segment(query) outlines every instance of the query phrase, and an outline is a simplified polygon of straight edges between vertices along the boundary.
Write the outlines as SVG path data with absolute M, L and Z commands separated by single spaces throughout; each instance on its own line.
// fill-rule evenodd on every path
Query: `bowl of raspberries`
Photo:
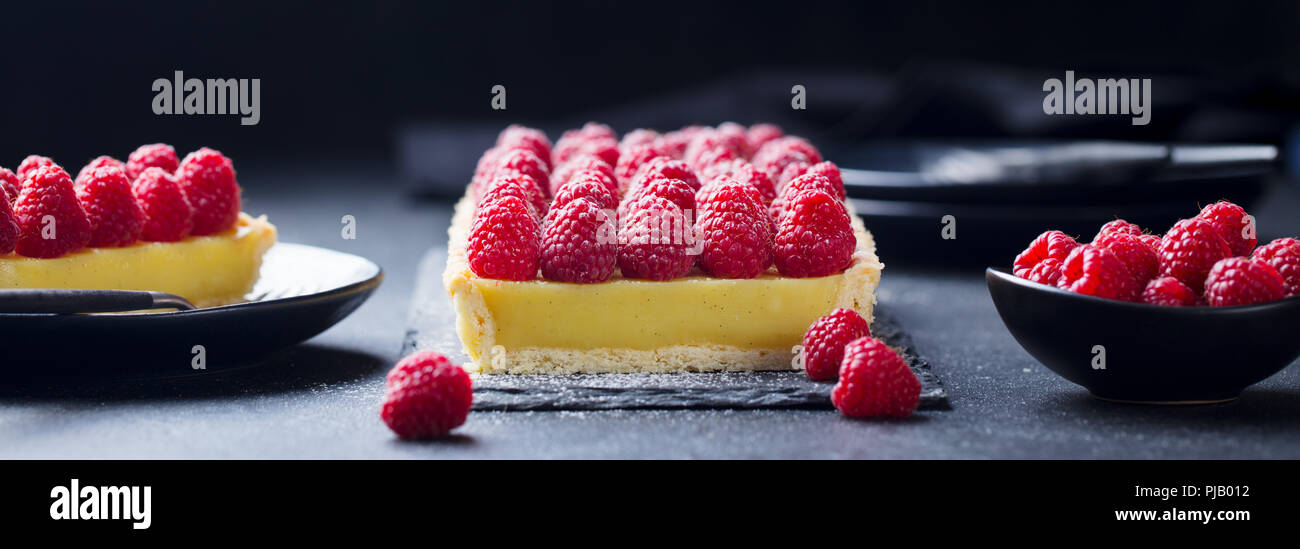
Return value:
M 1204 207 L 1196 216 L 1176 222 L 1167 232 L 1158 235 L 1121 219 L 1106 222 L 1089 242 L 1053 229 L 1040 234 L 1012 263 L 1011 268 L 988 268 L 986 277 L 994 304 L 1012 335 L 1031 355 L 1058 374 L 1107 400 L 1161 403 L 1209 403 L 1235 399 L 1243 389 L 1283 369 L 1300 355 L 1300 238 L 1282 238 L 1262 243 L 1256 238 L 1254 218 L 1237 204 L 1221 201 Z

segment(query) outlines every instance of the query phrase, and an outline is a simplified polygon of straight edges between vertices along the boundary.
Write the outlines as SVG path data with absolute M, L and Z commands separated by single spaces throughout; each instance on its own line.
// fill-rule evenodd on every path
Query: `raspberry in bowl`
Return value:
M 1234 399 L 1247 387 L 1270 376 L 1300 358 L 1300 338 L 1294 337 L 1294 326 L 1300 323 L 1300 300 L 1290 285 L 1300 274 L 1292 265 L 1300 263 L 1300 244 L 1293 239 L 1279 239 L 1256 246 L 1252 220 L 1232 204 L 1223 202 L 1205 208 L 1199 216 L 1177 222 L 1165 235 L 1152 235 L 1121 220 L 1107 224 L 1091 243 L 1080 243 L 1053 230 L 1043 234 L 1015 261 L 1014 269 L 996 267 L 985 270 L 990 293 L 1004 324 L 1023 348 L 1048 368 L 1104 399 L 1131 402 L 1178 404 L 1212 403 Z M 1224 218 L 1235 226 L 1222 227 Z M 1250 225 L 1236 228 L 1238 220 Z

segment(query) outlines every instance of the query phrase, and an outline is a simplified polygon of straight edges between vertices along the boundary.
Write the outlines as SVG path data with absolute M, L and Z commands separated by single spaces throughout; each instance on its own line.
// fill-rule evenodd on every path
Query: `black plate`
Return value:
M 1072 293 L 1017 277 L 1001 269 L 988 268 L 985 274 L 993 301 L 1008 330 L 1026 351 L 1054 372 L 1105 399 L 1149 403 L 1207 403 L 1235 399 L 1243 389 L 1278 372 L 1300 357 L 1300 339 L 1294 333 L 1300 322 L 1300 296 L 1258 305 L 1231 307 L 1165 307 L 1117 301 Z M 1104 347 L 1104 369 L 1094 368 L 1097 345 Z
M 121 314 L 0 314 L 0 348 L 4 349 L 0 372 L 4 379 L 75 377 L 130 378 L 187 375 L 249 365 L 275 351 L 305 341 L 345 318 L 365 301 L 383 280 L 382 270 L 368 259 L 332 250 L 280 242 L 267 251 L 257 285 L 244 303 L 188 311 Z M 196 346 L 202 346 L 204 370 L 195 369 Z

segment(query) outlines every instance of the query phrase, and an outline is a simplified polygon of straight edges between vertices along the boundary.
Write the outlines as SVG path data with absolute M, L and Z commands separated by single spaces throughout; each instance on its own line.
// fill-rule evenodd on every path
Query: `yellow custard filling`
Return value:
M 276 229 L 263 217 L 254 218 L 241 213 L 235 227 L 223 233 L 192 237 L 176 242 L 141 242 L 122 248 L 87 248 L 62 257 L 46 259 L 27 258 L 12 254 L 0 257 L 0 289 L 36 288 L 55 289 L 112 289 L 168 292 L 184 297 L 200 308 L 238 302 L 252 289 L 258 277 L 263 255 L 276 241 Z

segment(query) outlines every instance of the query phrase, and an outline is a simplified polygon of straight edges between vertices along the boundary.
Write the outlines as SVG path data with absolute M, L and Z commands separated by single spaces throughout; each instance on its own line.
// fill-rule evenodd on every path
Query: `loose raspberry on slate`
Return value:
M 92 247 L 119 247 L 133 244 L 138 240 L 144 225 L 144 215 L 132 191 L 131 184 L 123 170 L 116 167 L 99 167 L 83 178 L 83 182 L 76 190 L 77 197 L 85 212 L 91 228 L 91 235 L 88 245 Z
M 698 190 L 701 184 L 700 180 L 694 170 L 693 171 L 685 161 L 675 160 L 665 156 L 660 156 L 642 165 L 633 179 L 635 186 L 657 177 L 680 180 L 690 185 L 693 190 Z
M 505 174 L 516 172 L 532 178 L 537 184 L 538 190 L 542 192 L 544 197 L 549 195 L 549 171 L 545 163 L 535 154 L 528 150 L 522 149 L 512 149 L 503 152 L 497 161 L 489 180 L 498 178 Z
M 1039 262 L 1030 270 L 1025 278 L 1031 281 L 1056 287 L 1061 277 L 1064 261 L 1052 257 L 1048 257 Z
M 592 201 L 598 207 L 605 210 L 615 210 L 618 206 L 618 199 L 610 190 L 602 179 L 603 175 L 596 172 L 580 172 L 580 176 L 563 185 L 557 192 L 551 205 L 551 209 L 559 208 L 571 201 L 582 198 Z
M 76 195 L 71 177 L 59 166 L 40 166 L 29 171 L 14 207 L 15 219 L 19 229 L 19 237 L 16 247 L 17 253 L 26 257 L 43 258 L 59 257 L 85 247 L 91 236 L 91 228 L 84 211 Z
M 781 274 L 792 277 L 819 277 L 841 272 L 850 265 L 856 244 L 849 217 L 842 203 L 829 194 L 820 190 L 812 189 L 801 191 L 790 199 L 787 213 L 779 220 L 774 245 L 774 261 Z
M 548 170 L 552 168 L 551 162 L 551 144 L 545 133 L 540 130 L 515 124 L 507 127 L 499 133 L 496 146 L 506 150 L 518 148 L 529 150 L 545 163 Z
M 673 279 L 689 273 L 695 261 L 694 248 L 696 244 L 693 227 L 686 223 L 684 214 L 676 204 L 663 197 L 647 195 L 635 201 L 628 218 L 619 220 L 618 265 L 624 277 L 659 281 Z
M 621 185 L 625 188 L 632 184 L 634 177 L 641 166 L 659 157 L 665 156 L 662 150 L 655 144 L 636 147 L 619 156 L 615 169 L 615 174 Z
M 540 194 L 531 178 L 516 171 L 496 178 L 488 187 L 478 202 L 478 206 L 506 196 L 514 196 L 524 201 L 528 206 L 530 212 L 539 220 L 545 215 L 548 202 L 545 197 Z
M 1219 226 L 1206 220 L 1194 218 L 1177 222 L 1163 237 L 1159 253 L 1160 269 L 1161 276 L 1173 276 L 1199 294 L 1203 293 L 1205 279 L 1213 265 L 1221 260 L 1232 256 L 1230 247 L 1222 237 Z
M 606 281 L 612 276 L 617 265 L 617 228 L 613 219 L 594 202 L 584 199 L 574 199 L 551 209 L 545 221 L 542 236 L 540 266 L 543 277 L 548 280 L 577 283 L 597 283 Z M 603 191 L 603 187 L 591 183 Z M 566 189 L 574 187 L 572 182 Z
M 1208 305 L 1218 307 L 1255 304 L 1279 300 L 1286 296 L 1286 284 L 1280 274 L 1266 262 L 1243 257 L 1233 257 L 1218 261 L 1211 269 L 1205 281 L 1205 297 Z
M 1054 258 L 1063 263 L 1071 251 L 1079 245 L 1073 238 L 1058 230 L 1050 230 L 1041 234 L 1033 240 L 1029 246 L 1016 257 L 1013 263 L 1013 275 L 1023 278 L 1027 278 L 1031 270 L 1041 261 L 1048 258 Z
M 863 337 L 849 342 L 845 347 L 838 380 L 831 393 L 832 403 L 843 414 L 849 417 L 860 418 L 874 417 L 901 418 L 910 416 L 918 406 L 921 389 L 921 383 L 911 371 L 903 358 L 881 341 L 871 337 Z
M 843 360 L 845 347 L 849 342 L 871 335 L 868 323 L 860 314 L 850 308 L 837 308 L 829 314 L 821 317 L 812 323 L 803 337 L 800 357 L 805 370 L 811 380 L 828 380 L 837 378 Z
M 702 270 L 714 277 L 738 279 L 753 278 L 765 272 L 772 263 L 773 237 L 765 207 L 751 195 L 740 190 L 741 183 L 730 183 L 733 190 L 722 189 L 712 195 L 714 201 L 709 207 L 700 209 L 697 227 L 703 246 L 698 262 Z
M 654 144 L 658 141 L 660 135 L 656 131 L 644 128 L 639 128 L 625 134 L 619 141 L 618 148 L 622 152 L 641 145 Z
M 157 143 L 140 146 L 128 156 L 126 163 L 126 175 L 133 181 L 146 169 L 150 167 L 157 167 L 169 173 L 175 173 L 179 165 L 180 161 L 173 147 L 162 143 Z
M 403 358 L 388 375 L 386 394 L 381 406 L 380 417 L 392 431 L 403 439 L 425 439 L 441 437 L 465 422 L 472 406 L 472 380 L 465 370 L 436 352 L 422 351 Z
M 1165 306 L 1194 306 L 1197 302 L 1197 295 L 1183 283 L 1172 277 L 1161 277 L 1152 280 L 1147 284 L 1141 296 L 1140 301 L 1147 304 Z
M 107 167 L 114 167 L 123 171 L 124 175 L 126 174 L 126 164 L 118 159 L 105 155 L 101 155 L 90 161 L 89 163 L 82 167 L 74 181 L 74 185 L 78 187 L 82 186 L 87 178 L 98 168 Z M 132 181 L 135 179 L 127 176 L 128 180 Z
M 192 208 L 184 194 L 176 177 L 158 168 L 145 170 L 132 184 L 132 191 L 141 209 L 144 221 L 139 239 L 146 241 L 171 242 L 182 240 L 191 234 L 193 226 L 193 213 Z
M 1232 256 L 1249 256 L 1257 244 L 1254 221 L 1240 206 L 1227 201 L 1221 201 L 1207 206 L 1196 217 L 1217 225 L 1220 235 L 1229 246 Z
M 1140 226 L 1126 221 L 1122 219 L 1116 219 L 1105 224 L 1101 227 L 1097 235 L 1094 237 L 1093 242 L 1098 242 L 1106 236 L 1113 233 L 1129 234 L 1135 236 L 1141 236 L 1145 233 Z
M 783 137 L 784 133 L 780 127 L 773 124 L 761 123 L 750 126 L 746 132 L 748 144 L 751 151 L 758 151 L 765 144 L 773 140 Z
M 836 194 L 837 188 L 828 178 L 815 174 L 808 174 L 792 180 L 780 190 L 778 195 L 771 203 L 769 207 L 770 215 L 778 221 L 784 216 L 788 208 L 788 204 L 792 197 L 806 190 L 819 190 L 825 192 L 835 198 L 838 204 L 843 208 L 843 199 Z M 842 188 L 838 189 L 842 193 Z
M 233 227 L 237 221 L 241 206 L 240 190 L 232 162 L 218 151 L 204 147 L 187 155 L 176 170 L 177 180 L 193 211 L 193 227 L 191 234 L 198 236 L 220 233 Z
M 505 196 L 491 202 L 481 204 L 474 220 L 468 240 L 467 255 L 471 270 L 477 275 L 485 278 L 505 280 L 533 280 L 539 270 L 541 229 L 537 219 L 523 200 L 513 196 Z
M 1094 244 L 1084 244 L 1073 249 L 1067 257 L 1063 265 L 1058 287 L 1076 293 L 1111 299 L 1123 300 L 1131 298 L 1134 293 L 1132 285 L 1136 283 L 1121 259 L 1108 248 Z
M 1256 249 L 1251 256 L 1254 259 L 1266 262 L 1275 269 L 1284 280 L 1287 292 L 1286 297 L 1292 297 L 1300 295 L 1300 240 L 1292 238 L 1280 238 Z
M 1120 298 L 1129 301 L 1137 301 L 1148 281 L 1156 277 L 1159 271 L 1159 263 L 1158 254 L 1153 250 L 1137 236 L 1130 233 L 1111 232 L 1100 238 L 1095 244 L 1108 248 L 1118 257 L 1128 270 L 1130 275 L 1130 281 L 1128 292 Z
M 616 177 L 613 166 L 595 156 L 583 155 L 572 159 L 556 168 L 550 180 L 552 197 L 563 186 L 583 172 L 595 172 L 600 174 L 603 182 L 616 197 L 621 196 L 620 186 Z
M 29 155 L 19 164 L 16 173 L 20 182 L 25 182 L 32 173 L 37 169 L 43 167 L 58 167 L 58 164 L 48 157 L 37 155 Z
M 640 198 L 647 196 L 656 196 L 665 198 L 674 203 L 688 218 L 692 223 L 697 219 L 695 197 L 695 193 L 688 184 L 680 180 L 660 177 L 644 183 L 620 205 L 618 213 L 620 220 L 629 217 L 630 209 L 637 205 Z
M 13 252 L 17 244 L 19 233 L 19 229 L 11 204 L 6 200 L 0 200 L 0 255 L 4 255 Z
M 18 194 L 21 189 L 21 182 L 16 174 L 6 168 L 0 167 L 0 193 L 0 198 L 5 198 L 10 204 L 17 199 Z

